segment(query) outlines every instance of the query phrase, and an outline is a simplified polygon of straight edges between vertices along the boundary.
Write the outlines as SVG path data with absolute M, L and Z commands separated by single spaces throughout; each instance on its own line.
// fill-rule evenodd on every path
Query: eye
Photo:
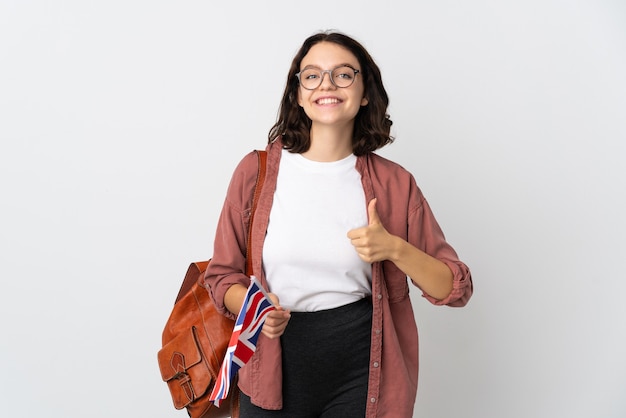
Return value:
M 301 76 L 302 79 L 310 80 L 314 80 L 318 78 L 319 78 L 319 72 L 315 70 L 309 70 L 311 69 L 302 71 Z
M 354 71 L 352 68 L 348 67 L 341 67 L 334 70 L 335 76 L 335 78 L 339 79 L 350 80 L 354 77 Z

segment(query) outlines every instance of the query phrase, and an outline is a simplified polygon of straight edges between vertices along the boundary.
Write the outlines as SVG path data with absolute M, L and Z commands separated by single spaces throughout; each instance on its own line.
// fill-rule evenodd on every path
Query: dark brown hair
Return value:
M 277 121 L 269 132 L 268 138 L 270 143 L 281 135 L 284 147 L 294 153 L 301 153 L 307 151 L 310 146 L 310 135 L 311 121 L 297 101 L 299 84 L 296 75 L 300 70 L 301 61 L 314 45 L 321 42 L 329 42 L 334 43 L 345 48 L 355 55 L 361 67 L 359 75 L 363 77 L 364 87 L 364 94 L 368 100 L 368 104 L 361 107 L 355 118 L 355 122 L 352 142 L 354 154 L 358 156 L 374 151 L 393 141 L 390 132 L 392 122 L 387 113 L 389 99 L 383 85 L 380 70 L 368 52 L 359 42 L 344 34 L 332 30 L 315 34 L 306 39 L 294 58 L 288 73 L 286 87 L 280 104 Z

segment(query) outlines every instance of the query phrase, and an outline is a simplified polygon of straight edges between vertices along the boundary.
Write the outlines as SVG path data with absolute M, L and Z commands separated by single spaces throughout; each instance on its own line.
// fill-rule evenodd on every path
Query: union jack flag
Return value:
M 256 350 L 256 344 L 266 318 L 271 311 L 276 309 L 265 290 L 254 276 L 252 276 L 250 285 L 247 291 L 240 311 L 237 317 L 224 360 L 217 377 L 215 385 L 210 395 L 210 399 L 218 408 L 223 399 L 227 397 L 232 379 L 240 368 L 248 362 Z

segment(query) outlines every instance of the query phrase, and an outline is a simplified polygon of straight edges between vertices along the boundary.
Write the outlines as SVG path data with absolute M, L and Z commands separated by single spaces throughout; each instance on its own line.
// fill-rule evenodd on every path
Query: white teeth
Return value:
M 321 105 L 334 104 L 339 103 L 339 100 L 336 98 L 322 98 L 317 101 L 317 103 Z

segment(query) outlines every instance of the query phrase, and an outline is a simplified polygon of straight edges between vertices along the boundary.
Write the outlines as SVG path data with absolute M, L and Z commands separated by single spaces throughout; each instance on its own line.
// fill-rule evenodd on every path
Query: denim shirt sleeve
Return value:
M 430 302 L 436 305 L 446 305 L 454 307 L 461 307 L 466 305 L 473 292 L 473 285 L 470 271 L 467 265 L 460 260 L 455 250 L 446 240 L 444 234 L 435 217 L 427 201 L 415 186 L 415 193 L 418 193 L 417 204 L 409 213 L 409 241 L 424 252 L 446 264 L 453 273 L 453 289 L 447 297 L 441 300 L 435 298 L 424 292 L 423 296 Z
M 258 167 L 256 154 L 252 152 L 243 158 L 235 170 L 231 179 L 221 213 L 217 225 L 212 258 L 207 268 L 204 278 L 211 296 L 218 311 L 225 316 L 235 319 L 236 315 L 227 310 L 224 304 L 224 296 L 227 290 L 234 284 L 240 284 L 247 288 L 249 284 L 249 278 L 245 273 L 247 232 L 249 223 L 252 198 Z

